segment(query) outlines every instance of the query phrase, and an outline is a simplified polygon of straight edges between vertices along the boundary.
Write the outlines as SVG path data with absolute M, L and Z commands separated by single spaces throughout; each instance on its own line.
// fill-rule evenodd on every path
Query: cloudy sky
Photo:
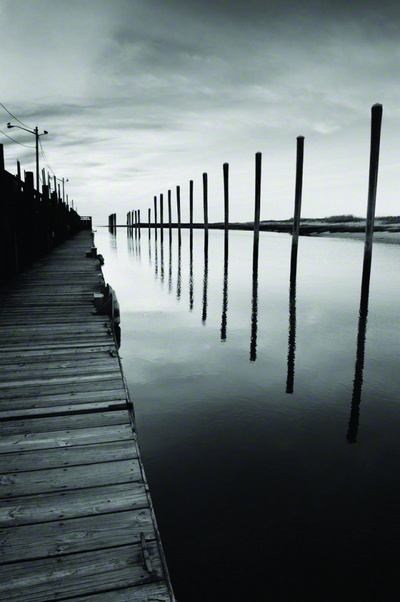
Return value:
M 400 214 L 399 175 L 400 145 L 400 3 L 396 0 L 49 0 L 0 0 L 1 102 L 21 123 L 50 131 L 42 140 L 41 168 L 69 180 L 66 190 L 81 214 L 92 214 L 97 224 L 105 223 L 109 213 L 117 212 L 119 223 L 125 223 L 127 211 L 139 208 L 146 216 L 155 196 L 181 185 L 182 219 L 187 221 L 189 180 L 195 180 L 195 221 L 202 218 L 202 172 L 209 173 L 209 221 L 223 220 L 222 164 L 230 163 L 231 199 L 231 222 L 254 219 L 254 156 L 259 150 L 263 153 L 262 219 L 288 218 L 293 214 L 296 136 L 306 136 L 302 216 L 315 217 L 346 213 L 365 216 L 367 194 L 371 105 L 381 103 L 384 108 L 377 204 L 377 215 Z M 25 170 L 35 170 L 34 150 L 11 141 L 3 133 L 32 148 L 35 137 L 18 129 L 7 130 L 6 122 L 18 123 L 0 106 L 0 140 L 5 146 L 6 168 L 15 174 L 17 158 Z

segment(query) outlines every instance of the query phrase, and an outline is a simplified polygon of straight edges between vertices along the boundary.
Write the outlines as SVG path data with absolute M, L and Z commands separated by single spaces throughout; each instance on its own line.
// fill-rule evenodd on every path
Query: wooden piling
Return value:
M 180 192 L 180 186 L 176 186 L 177 207 L 177 217 L 179 231 L 181 228 L 181 211 Z
M 229 164 L 224 162 L 223 166 L 223 170 L 224 192 L 224 222 L 225 232 L 228 232 L 229 228 Z
M 171 232 L 172 224 L 172 211 L 171 190 L 168 190 L 168 217 L 169 229 Z
M 298 241 L 300 223 L 302 194 L 303 176 L 304 150 L 304 136 L 297 136 L 296 163 L 296 170 L 295 193 L 294 219 L 293 223 L 292 244 L 297 245 Z
M 158 219 L 157 212 L 157 198 L 158 197 L 154 196 L 154 226 L 156 230 L 157 228 L 157 217 Z
M 383 107 L 381 104 L 374 104 L 371 109 L 371 129 L 370 152 L 369 177 L 368 196 L 366 224 L 365 241 L 365 254 L 372 253 L 373 236 L 375 211 L 378 174 L 380 142 Z
M 358 328 L 357 345 L 357 351 L 350 418 L 348 428 L 347 437 L 348 443 L 355 443 L 357 439 L 363 378 L 368 309 L 369 294 L 372 258 L 373 236 L 379 161 L 380 141 L 383 108 L 381 104 L 374 104 L 371 109 L 371 127 L 370 150 L 369 178 L 367 212 L 364 251 Z
M 150 239 L 151 237 L 151 208 L 148 208 L 148 233 Z
M 203 173 L 203 199 L 204 221 L 204 229 L 207 233 L 208 231 L 208 178 L 207 173 Z
M 160 194 L 160 225 L 161 233 L 164 226 L 164 209 L 163 198 L 163 194 Z
M 257 152 L 255 156 L 255 206 L 254 229 L 254 245 L 258 244 L 259 236 L 260 214 L 261 190 L 261 176 L 262 156 L 262 152 Z
M 193 180 L 190 180 L 189 187 L 189 218 L 190 228 L 192 231 L 193 227 Z

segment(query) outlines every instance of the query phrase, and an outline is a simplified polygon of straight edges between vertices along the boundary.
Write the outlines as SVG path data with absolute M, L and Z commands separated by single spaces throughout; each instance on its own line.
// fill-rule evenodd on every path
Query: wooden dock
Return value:
M 171 587 L 135 433 L 133 412 L 109 318 L 93 314 L 93 295 L 99 293 L 102 274 L 97 259 L 85 257 L 92 245 L 91 231 L 82 231 L 1 288 L 0 327 L 0 490 L 1 494 L 0 575 L 0 600 L 35 602 L 61 600 L 97 602 L 158 601 L 175 601 Z

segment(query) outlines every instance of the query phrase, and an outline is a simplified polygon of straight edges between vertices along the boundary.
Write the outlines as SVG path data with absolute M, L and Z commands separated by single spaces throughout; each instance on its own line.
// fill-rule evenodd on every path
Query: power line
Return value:
M 0 106 L 14 119 L 22 125 L 26 127 L 30 127 L 28 126 L 22 122 L 16 117 L 0 102 Z
M 9 139 L 14 142 L 22 146 L 30 149 L 34 149 L 36 147 L 26 145 L 16 140 L 9 136 L 4 132 L 1 129 L 0 132 Z
M 54 176 L 55 174 L 48 161 L 46 154 L 45 154 L 41 140 L 39 138 L 39 143 L 42 157 L 47 167 Z

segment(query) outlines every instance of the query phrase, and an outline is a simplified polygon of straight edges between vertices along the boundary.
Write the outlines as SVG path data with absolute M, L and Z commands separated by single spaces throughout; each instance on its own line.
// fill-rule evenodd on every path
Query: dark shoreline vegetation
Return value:
M 302 218 L 300 223 L 299 234 L 305 236 L 313 236 L 321 234 L 339 234 L 354 233 L 363 234 L 365 230 L 366 219 L 349 215 L 339 215 L 322 218 Z M 395 233 L 400 232 L 400 216 L 375 217 L 374 232 L 384 232 Z M 260 230 L 265 231 L 285 233 L 291 234 L 293 229 L 293 218 L 285 220 L 268 220 L 260 221 Z M 253 230 L 254 226 L 254 222 L 232 222 L 228 224 L 230 230 Z M 224 229 L 224 222 L 216 222 L 207 224 L 209 229 Z M 191 225 L 196 229 L 200 229 L 204 228 L 204 223 L 196 222 Z M 182 223 L 181 228 L 190 228 L 190 223 Z M 169 228 L 169 223 L 163 222 L 164 228 Z M 171 227 L 178 228 L 178 223 L 172 223 Z M 143 223 L 141 227 L 147 227 Z
M 300 223 L 299 234 L 304 236 L 311 236 L 326 233 L 365 233 L 366 219 L 349 215 L 341 215 L 339 216 L 332 216 L 325 218 L 302 218 Z M 400 232 L 400 216 L 388 216 L 384 217 L 375 218 L 374 232 Z M 285 220 L 269 220 L 260 222 L 260 230 L 264 231 L 292 233 L 293 225 L 293 218 Z M 253 230 L 253 222 L 245 223 L 230 223 L 229 229 L 246 230 Z M 209 228 L 224 228 L 224 223 L 209 224 Z

